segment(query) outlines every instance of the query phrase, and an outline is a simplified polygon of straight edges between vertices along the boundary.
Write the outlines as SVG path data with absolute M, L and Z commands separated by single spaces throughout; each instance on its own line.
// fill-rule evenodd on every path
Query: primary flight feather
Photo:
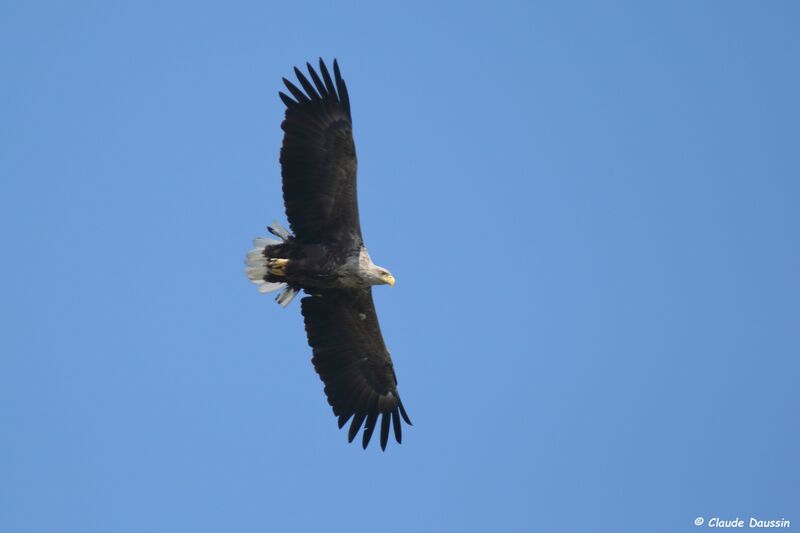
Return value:
M 279 240 L 262 237 L 254 240 L 254 248 L 247 255 L 247 275 L 264 292 L 280 290 L 276 299 L 281 306 L 286 307 L 301 289 L 308 295 L 300 300 L 314 367 L 325 385 L 325 393 L 341 428 L 350 420 L 348 438 L 351 442 L 363 426 L 362 444 L 365 449 L 380 421 L 380 447 L 385 450 L 391 429 L 398 443 L 402 440 L 402 421 L 411 424 L 399 395 L 392 360 L 382 337 L 371 293 L 373 285 L 387 284 L 393 287 L 395 280 L 389 271 L 373 263 L 364 244 L 360 226 L 356 187 L 357 160 L 353 138 L 349 96 L 336 59 L 333 64 L 333 77 L 320 58 L 319 74 L 307 63 L 308 77 L 295 67 L 294 72 L 302 89 L 287 79 L 282 79 L 290 94 L 278 93 L 286 108 L 282 129 L 285 133 L 280 154 L 284 203 L 292 234 L 275 221 L 268 229 Z

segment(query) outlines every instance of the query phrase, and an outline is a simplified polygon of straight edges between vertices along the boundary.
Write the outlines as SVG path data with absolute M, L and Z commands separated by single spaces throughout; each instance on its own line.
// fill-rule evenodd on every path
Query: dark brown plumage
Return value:
M 316 90 L 296 67 L 295 72 L 308 96 L 284 77 L 283 82 L 296 100 L 283 93 L 278 93 L 287 107 L 285 118 L 281 126 L 285 133 L 280 158 L 282 169 L 284 202 L 290 225 L 298 241 L 309 243 L 324 243 L 342 241 L 362 242 L 356 190 L 357 161 L 353 137 L 349 98 L 336 61 L 334 65 L 335 86 L 324 63 L 320 60 L 321 79 L 307 63 L 310 75 L 316 86 Z
M 385 448 L 389 434 L 389 423 L 392 419 L 395 435 L 398 444 L 402 438 L 400 418 L 411 424 L 396 389 L 397 382 L 391 358 L 382 337 L 370 289 L 357 290 L 334 290 L 321 293 L 319 297 L 307 297 L 302 300 L 302 307 L 309 343 L 313 350 L 312 362 L 325 385 L 325 393 L 341 428 L 353 417 L 348 437 L 352 441 L 365 417 L 367 421 L 362 441 L 364 448 L 369 442 L 377 415 L 383 417 L 380 437 L 381 447 Z

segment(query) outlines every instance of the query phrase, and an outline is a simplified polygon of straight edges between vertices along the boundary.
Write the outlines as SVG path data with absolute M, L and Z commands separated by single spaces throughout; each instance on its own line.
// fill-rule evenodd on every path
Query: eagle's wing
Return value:
M 313 350 L 312 362 L 325 385 L 325 392 L 335 415 L 339 417 L 340 429 L 352 417 L 348 438 L 352 441 L 364 423 L 362 443 L 365 449 L 381 416 L 380 446 L 385 450 L 391 423 L 397 443 L 401 442 L 401 417 L 406 423 L 411 424 L 396 389 L 397 382 L 390 355 L 383 341 L 370 289 L 329 289 L 316 295 L 303 298 L 301 304 L 309 343 Z
M 280 97 L 287 107 L 284 120 L 281 126 L 285 133 L 280 158 L 282 168 L 283 192 L 287 217 L 297 238 L 305 242 L 354 242 L 360 245 L 362 241 L 356 193 L 356 179 L 357 165 L 348 93 L 335 59 L 333 80 L 321 58 L 319 65 L 321 78 L 307 62 L 311 82 L 295 67 L 295 73 L 303 90 L 284 78 L 284 82 L 293 98 L 281 92 Z

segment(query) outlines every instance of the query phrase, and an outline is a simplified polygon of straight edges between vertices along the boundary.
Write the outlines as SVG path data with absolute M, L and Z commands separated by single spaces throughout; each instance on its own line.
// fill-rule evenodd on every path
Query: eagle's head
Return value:
M 395 283 L 395 279 L 391 273 L 387 269 L 373 265 L 375 268 L 375 278 L 373 278 L 377 281 L 373 284 L 387 284 L 393 287 Z
M 366 249 L 362 247 L 359 253 L 358 264 L 359 276 L 370 285 L 376 285 L 387 284 L 391 286 L 395 285 L 395 278 L 388 270 L 373 263 Z

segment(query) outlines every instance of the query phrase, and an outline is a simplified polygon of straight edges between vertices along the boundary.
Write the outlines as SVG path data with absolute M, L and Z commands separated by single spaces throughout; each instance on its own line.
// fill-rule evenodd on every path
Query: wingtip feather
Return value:
M 398 444 L 402 444 L 402 427 L 398 410 L 397 406 L 392 412 L 392 421 L 394 430 L 395 438 Z
M 372 435 L 375 429 L 378 416 L 376 412 L 369 413 L 369 415 L 365 424 L 364 429 L 362 436 L 362 445 L 363 449 L 366 449 L 368 445 Z
M 391 412 L 384 412 L 382 415 L 380 441 L 381 449 L 385 451 L 388 440 L 389 430 L 390 424 Z
M 363 413 L 356 413 L 352 420 L 349 430 L 348 435 L 348 442 L 352 443 L 361 426 L 363 422 L 366 417 L 366 413 L 362 412 Z
M 413 426 L 413 424 L 410 419 L 401 401 L 398 405 L 402 418 L 408 425 Z
M 290 98 L 289 96 L 282 92 L 278 92 L 280 98 L 287 107 L 288 108 L 293 108 L 298 105 L 298 103 Z
M 353 413 L 351 411 L 350 413 L 346 413 L 339 416 L 338 421 L 338 429 L 342 429 L 349 419 L 352 417 Z
M 332 80 L 329 72 L 322 58 L 320 58 L 319 61 L 320 72 L 324 81 L 327 90 L 330 96 L 336 99 L 338 99 L 335 86 Z

